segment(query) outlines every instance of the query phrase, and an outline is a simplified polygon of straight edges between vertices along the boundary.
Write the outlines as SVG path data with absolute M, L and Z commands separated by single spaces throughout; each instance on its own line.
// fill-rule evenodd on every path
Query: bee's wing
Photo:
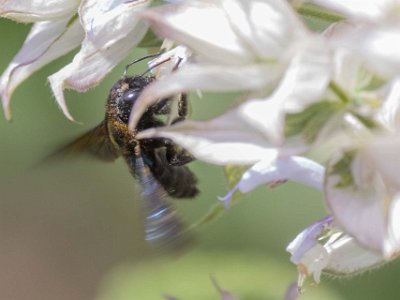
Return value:
M 190 244 L 193 240 L 192 234 L 189 230 L 168 198 L 167 193 L 159 182 L 154 178 L 149 166 L 145 163 L 143 158 L 139 152 L 134 155 L 125 157 L 126 160 L 131 169 L 132 174 L 139 180 L 141 187 L 141 201 L 142 211 L 144 215 L 145 235 L 145 239 L 154 250 L 161 252 L 171 252 L 181 250 Z
M 81 154 L 87 154 L 103 161 L 113 161 L 119 157 L 120 155 L 118 148 L 114 145 L 110 138 L 106 123 L 107 122 L 103 121 L 96 127 L 74 140 L 49 156 L 44 160 L 49 160 L 72 157 Z

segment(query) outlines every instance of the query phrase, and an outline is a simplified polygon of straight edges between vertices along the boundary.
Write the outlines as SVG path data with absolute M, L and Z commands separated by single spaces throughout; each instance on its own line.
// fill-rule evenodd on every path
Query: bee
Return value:
M 84 152 L 88 153 L 103 161 L 113 161 L 122 156 L 134 178 L 136 178 L 141 188 L 141 205 L 143 213 L 146 240 L 152 248 L 163 251 L 173 250 L 185 245 L 191 240 L 191 236 L 169 198 L 194 198 L 198 193 L 197 180 L 194 174 L 184 165 L 193 160 L 192 156 L 185 150 L 168 139 L 162 138 L 137 140 L 136 136 L 138 132 L 147 129 L 167 125 L 163 119 L 171 112 L 171 98 L 161 99 L 155 104 L 147 108 L 133 131 L 128 129 L 129 116 L 133 105 L 145 87 L 157 79 L 151 75 L 127 76 L 125 71 L 124 76 L 113 85 L 109 93 L 104 120 L 96 127 L 76 139 L 56 153 L 57 157 Z M 186 94 L 181 94 L 178 103 L 178 116 L 171 123 L 176 123 L 185 119 L 187 115 L 188 101 Z

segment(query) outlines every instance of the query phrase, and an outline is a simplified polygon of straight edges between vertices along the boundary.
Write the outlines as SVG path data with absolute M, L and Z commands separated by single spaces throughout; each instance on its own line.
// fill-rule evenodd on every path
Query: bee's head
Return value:
M 108 105 L 114 107 L 114 112 L 121 121 L 127 124 L 130 116 L 132 107 L 136 100 L 139 96 L 145 87 L 153 81 L 155 77 L 149 76 L 135 76 L 131 77 L 126 77 L 122 79 L 115 83 L 110 92 L 109 100 L 108 101 Z

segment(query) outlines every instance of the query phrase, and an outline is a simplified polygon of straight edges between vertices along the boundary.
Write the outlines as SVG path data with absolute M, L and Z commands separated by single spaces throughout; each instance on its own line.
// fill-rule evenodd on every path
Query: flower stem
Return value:
M 312 5 L 303 5 L 297 9 L 298 13 L 304 16 L 309 17 L 315 18 L 332 23 L 340 21 L 344 19 L 345 18 L 339 15 L 322 9 L 316 6 Z
M 350 100 L 347 94 L 344 92 L 342 88 L 333 81 L 332 80 L 329 84 L 329 88 L 334 92 L 343 103 L 349 103 L 350 101 Z

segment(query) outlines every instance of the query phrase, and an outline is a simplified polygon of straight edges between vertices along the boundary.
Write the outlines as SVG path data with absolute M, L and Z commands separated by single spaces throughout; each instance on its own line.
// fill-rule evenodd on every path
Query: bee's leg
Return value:
M 171 125 L 174 125 L 175 124 L 183 121 L 187 119 L 186 118 L 182 116 L 180 116 L 176 118 L 171 122 Z
M 156 115 L 166 115 L 170 114 L 171 109 L 170 104 L 170 100 L 169 98 L 165 98 L 160 100 L 150 108 Z
M 166 155 L 167 160 L 170 165 L 179 166 L 184 165 L 196 159 L 187 150 L 168 139 L 164 139 L 165 146 L 167 150 Z M 178 117 L 174 119 L 171 123 L 171 125 L 184 121 L 186 118 L 188 111 L 187 94 L 181 94 L 181 98 L 178 104 Z
M 189 105 L 187 95 L 186 93 L 182 93 L 180 99 L 178 103 L 178 116 L 181 117 L 186 118 L 188 114 L 189 109 Z
M 186 164 L 196 159 L 187 151 L 187 150 L 168 139 L 164 139 L 164 145 L 166 149 L 166 159 L 169 165 L 176 166 L 181 166 Z

